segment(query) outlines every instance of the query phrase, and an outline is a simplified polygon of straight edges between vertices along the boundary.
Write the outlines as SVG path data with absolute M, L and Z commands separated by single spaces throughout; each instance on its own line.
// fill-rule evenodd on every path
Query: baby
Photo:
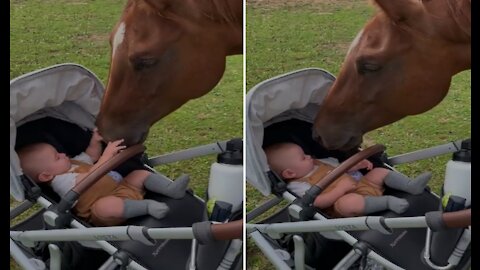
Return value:
M 402 174 L 383 168 L 373 168 L 371 161 L 363 160 L 333 182 L 319 195 L 315 199 L 313 205 L 325 211 L 325 213 L 333 217 L 348 217 L 359 216 L 389 209 L 399 214 L 405 212 L 408 207 L 408 201 L 392 196 L 383 196 L 384 185 L 413 194 L 418 194 L 422 193 L 427 183 L 431 177 L 431 173 L 424 173 L 420 175 L 413 181 Z M 336 160 L 332 162 L 332 158 L 323 160 L 316 160 L 305 154 L 301 147 L 292 143 L 279 143 L 267 147 L 265 151 L 270 168 L 286 181 L 288 188 L 299 196 L 303 196 L 305 192 L 339 164 Z M 370 171 L 364 176 L 358 170 L 365 169 Z
M 167 204 L 151 200 L 143 200 L 145 189 L 174 198 L 183 198 L 189 181 L 188 175 L 182 175 L 173 182 L 162 176 L 145 170 L 135 170 L 124 177 L 113 171 L 103 177 L 82 193 L 74 207 L 74 211 L 80 217 L 96 226 L 112 226 L 120 224 L 129 218 L 148 214 L 159 219 L 165 216 L 169 210 Z M 18 152 L 21 166 L 25 174 L 38 183 L 49 183 L 55 192 L 62 197 L 76 185 L 81 182 L 88 173 L 94 170 L 123 150 L 126 146 L 121 146 L 122 140 L 109 142 L 102 155 L 102 138 L 95 128 L 89 145 L 85 151 L 71 159 L 64 153 L 59 153 L 52 145 L 45 143 L 32 144 L 21 148 Z

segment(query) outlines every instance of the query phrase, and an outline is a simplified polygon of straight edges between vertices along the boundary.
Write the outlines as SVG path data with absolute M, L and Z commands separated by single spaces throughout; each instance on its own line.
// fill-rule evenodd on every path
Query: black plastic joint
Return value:
M 323 189 L 315 185 L 314 185 L 309 189 L 307 190 L 301 200 L 301 202 L 302 206 L 306 207 L 311 206 L 315 199 L 323 190 Z
M 199 222 L 192 224 L 192 228 L 195 239 L 201 244 L 205 244 L 215 242 L 216 240 L 213 235 L 211 228 L 211 224 L 213 224 L 209 221 L 202 221 L 204 222 Z
M 379 157 L 380 161 L 392 167 L 393 167 L 393 165 L 390 161 L 387 153 L 383 152 L 382 152 Z
M 64 213 L 70 210 L 73 206 L 76 200 L 78 199 L 79 195 L 74 191 L 70 190 L 70 191 L 65 194 L 65 195 L 59 203 L 57 209 L 58 213 Z
M 25 198 L 31 202 L 36 203 L 37 199 L 41 196 L 42 192 L 40 187 L 31 179 L 27 176 L 23 174 L 20 178 L 23 186 L 26 188 L 24 190 Z
M 122 270 L 123 269 L 130 263 L 130 257 L 128 253 L 122 250 L 118 250 L 112 255 L 116 263 L 121 266 Z
M 279 178 L 276 174 L 271 171 L 268 171 L 267 173 L 267 177 L 268 177 L 271 183 L 272 191 L 272 193 L 278 197 L 282 196 L 283 193 L 287 191 L 287 186 L 285 182 Z
M 300 220 L 305 221 L 312 220 L 312 219 L 316 212 L 316 209 L 312 206 L 308 207 L 305 207 L 300 211 L 299 216 Z
M 357 251 L 359 251 L 362 256 L 365 256 L 370 249 L 370 248 L 365 242 L 359 241 L 353 245 L 353 249 Z

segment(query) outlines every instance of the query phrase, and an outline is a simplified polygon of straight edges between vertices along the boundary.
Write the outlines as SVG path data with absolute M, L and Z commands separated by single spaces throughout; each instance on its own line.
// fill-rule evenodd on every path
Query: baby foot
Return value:
M 408 208 L 409 206 L 409 204 L 407 200 L 399 198 L 392 196 L 387 196 L 388 198 L 387 204 L 389 209 L 398 214 L 404 213 Z
M 428 182 L 431 178 L 432 177 L 432 173 L 429 172 L 425 172 L 416 177 L 415 180 L 409 182 L 410 193 L 416 195 L 421 194 L 425 188 Z
M 158 219 L 160 219 L 166 216 L 166 215 L 169 211 L 169 206 L 168 208 L 167 204 L 159 202 L 152 200 L 144 200 L 148 202 L 147 205 L 147 210 L 150 215 Z
M 185 174 L 184 174 L 174 180 L 168 187 L 168 195 L 173 198 L 176 199 L 184 198 L 186 190 L 190 180 L 189 175 Z

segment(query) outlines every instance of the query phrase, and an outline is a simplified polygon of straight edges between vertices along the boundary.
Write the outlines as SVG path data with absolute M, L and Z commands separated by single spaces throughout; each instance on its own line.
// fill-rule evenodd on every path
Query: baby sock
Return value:
M 169 207 L 164 203 L 159 202 L 152 200 L 136 200 L 124 199 L 124 206 L 123 217 L 127 219 L 130 218 L 148 214 L 158 219 L 162 218 L 169 212 Z
M 385 185 L 398 190 L 404 191 L 411 194 L 417 195 L 422 193 L 428 182 L 431 178 L 432 174 L 429 172 L 422 173 L 413 180 L 402 174 L 397 172 L 392 171 L 387 174 L 384 180 Z
M 406 211 L 409 205 L 409 203 L 404 199 L 399 198 L 392 196 L 366 196 L 365 201 L 364 214 L 366 215 L 380 211 L 389 209 L 395 212 L 395 213 L 400 214 Z
M 185 194 L 186 189 L 190 180 L 189 176 L 187 174 L 183 174 L 174 181 L 169 180 L 168 178 L 160 174 L 153 173 L 147 177 L 144 183 L 144 187 L 149 190 L 154 192 L 168 196 L 175 199 L 181 199 Z

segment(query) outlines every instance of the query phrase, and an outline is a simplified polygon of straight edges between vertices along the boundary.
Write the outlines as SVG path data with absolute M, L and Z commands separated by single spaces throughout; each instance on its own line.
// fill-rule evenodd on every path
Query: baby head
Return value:
M 17 152 L 20 160 L 20 164 L 25 174 L 37 182 L 49 182 L 57 175 L 65 173 L 70 169 L 71 165 L 70 159 L 63 153 L 58 153 L 56 149 L 52 145 L 45 143 L 37 143 L 23 147 Z
M 314 165 L 313 160 L 310 155 L 306 155 L 301 147 L 296 144 L 292 143 L 278 143 L 265 148 L 265 152 L 267 157 L 267 161 L 271 169 L 275 172 L 285 180 L 293 180 L 301 178 L 305 176 L 314 169 Z

